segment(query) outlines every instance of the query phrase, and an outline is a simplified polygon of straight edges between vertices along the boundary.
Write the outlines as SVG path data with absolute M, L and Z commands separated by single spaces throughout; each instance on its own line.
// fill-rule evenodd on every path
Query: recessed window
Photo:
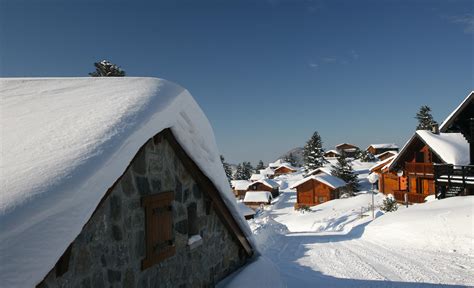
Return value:
M 165 192 L 160 194 L 145 196 L 142 199 L 142 205 L 145 210 L 145 220 L 146 256 L 142 263 L 142 269 L 145 269 L 170 257 L 175 254 L 175 248 L 173 228 L 172 203 L 174 196 L 174 192 Z

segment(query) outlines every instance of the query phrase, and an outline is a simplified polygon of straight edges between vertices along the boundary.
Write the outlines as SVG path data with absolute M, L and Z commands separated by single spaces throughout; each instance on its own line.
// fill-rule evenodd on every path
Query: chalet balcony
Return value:
M 405 193 L 407 193 L 408 201 L 408 203 L 424 203 L 425 199 L 428 195 L 410 192 L 408 192 L 400 190 L 395 190 L 394 193 L 394 197 L 397 202 L 401 203 L 405 203 Z
M 406 162 L 405 165 L 406 174 L 411 175 L 434 177 L 434 171 L 433 164 L 431 163 L 418 163 Z
M 452 196 L 456 196 L 466 192 L 467 189 L 467 194 L 472 194 L 474 191 L 474 165 L 461 165 L 441 164 L 434 166 L 435 179 L 435 183 L 437 192 L 439 198 L 443 198 Z

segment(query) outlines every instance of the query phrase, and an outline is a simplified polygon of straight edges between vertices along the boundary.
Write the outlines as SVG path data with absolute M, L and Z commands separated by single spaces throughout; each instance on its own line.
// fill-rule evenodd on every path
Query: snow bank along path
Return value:
M 248 225 L 240 214 L 221 164 L 212 129 L 205 115 L 187 90 L 171 82 L 154 78 L 122 78 L 11 79 L 0 79 L 1 113 L 1 140 L 0 251 L 0 277 L 3 287 L 30 287 L 39 282 L 54 265 L 63 252 L 78 234 L 107 190 L 123 172 L 141 146 L 151 137 L 169 127 L 183 148 L 220 191 L 224 201 L 246 235 L 251 239 L 251 233 Z

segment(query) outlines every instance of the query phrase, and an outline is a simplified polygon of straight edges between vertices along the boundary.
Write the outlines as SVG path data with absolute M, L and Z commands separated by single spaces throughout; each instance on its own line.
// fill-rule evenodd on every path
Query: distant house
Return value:
M 336 150 L 329 150 L 324 153 L 324 157 L 329 158 L 334 158 L 339 156 L 341 154 Z
M 271 192 L 271 193 L 273 197 L 277 197 L 279 194 L 279 184 L 273 180 L 271 179 L 264 179 L 251 183 L 248 187 L 248 191 L 266 191 Z
M 374 156 L 381 161 L 386 160 L 388 158 L 390 158 L 398 154 L 398 152 L 391 150 L 387 151 L 386 151 L 382 153 L 375 155 Z
M 265 176 L 265 178 L 273 179 L 275 173 L 274 170 L 268 167 L 264 169 L 260 169 L 259 172 L 260 174 Z
M 253 182 L 266 178 L 266 176 L 262 174 L 258 174 L 254 173 L 255 174 L 252 174 L 249 180 L 252 182 Z
M 251 183 L 252 185 L 252 182 L 247 180 L 233 180 L 232 179 L 231 184 L 235 197 L 239 199 L 243 199 L 248 188 Z
M 0 79 L 2 90 L 2 165 L 9 166 L 2 173 L 2 190 L 0 199 L 1 251 L 0 279 L 3 287 L 210 287 L 243 265 L 254 254 L 248 225 L 240 213 L 227 181 L 209 122 L 187 90 L 167 81 L 154 78 L 105 77 L 101 78 L 29 79 Z
M 400 171 L 407 180 L 406 190 L 400 187 L 398 191 L 394 191 L 395 198 L 399 201 L 404 201 L 404 194 L 407 192 L 408 202 L 413 203 L 423 203 L 426 196 L 435 194 L 435 188 L 434 165 L 439 164 L 464 165 L 469 164 L 469 144 L 461 133 L 434 133 L 430 131 L 422 130 L 418 130 L 405 145 L 389 166 L 389 171 Z
M 323 173 L 307 177 L 297 182 L 289 188 L 297 190 L 297 203 L 295 204 L 295 208 L 303 206 L 312 206 L 320 204 L 340 197 L 340 189 L 346 186 L 347 183 L 341 179 L 337 177 Z
M 271 204 L 272 197 L 272 193 L 267 191 L 250 191 L 245 194 L 245 197 L 243 201 L 246 205 L 254 209 L 258 208 L 262 205 L 266 205 Z
M 270 168 L 274 170 L 275 169 L 279 167 L 284 164 L 290 165 L 291 164 L 287 162 L 282 159 L 279 159 L 274 162 L 270 163 L 269 162 L 268 168 Z
M 387 143 L 385 144 L 372 144 L 367 147 L 367 149 L 365 150 L 374 155 L 380 154 L 387 151 L 393 151 L 398 152 L 399 148 L 396 144 L 392 143 Z
M 354 157 L 359 149 L 359 147 L 355 145 L 347 143 L 342 143 L 335 146 L 335 147 L 339 154 L 344 154 L 348 157 Z
M 317 175 L 322 173 L 324 174 L 331 175 L 331 169 L 328 167 L 319 167 L 319 168 L 312 170 L 308 171 L 305 175 L 305 177 L 307 177 L 313 175 Z
M 276 176 L 293 173 L 297 171 L 297 168 L 290 165 L 291 164 L 285 164 L 285 163 L 281 165 L 274 170 L 274 175 Z

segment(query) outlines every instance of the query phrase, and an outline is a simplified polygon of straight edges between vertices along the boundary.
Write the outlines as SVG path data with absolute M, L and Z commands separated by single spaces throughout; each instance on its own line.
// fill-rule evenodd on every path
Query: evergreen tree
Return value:
M 90 76 L 95 77 L 121 77 L 125 76 L 125 71 L 124 71 L 118 66 L 106 60 L 102 60 L 101 62 L 95 62 L 94 65 L 96 67 L 96 71 L 89 73 Z
M 306 171 L 316 169 L 322 166 L 325 162 L 324 157 L 324 151 L 322 148 L 322 141 L 320 136 L 318 132 L 314 132 L 311 138 L 307 142 L 304 148 L 303 154 L 304 158 L 304 166 Z
M 246 179 L 250 179 L 251 176 L 254 172 L 255 171 L 253 167 L 250 162 L 246 162 L 244 161 L 242 165 L 243 166 L 243 170 L 245 178 Z
M 376 160 L 375 156 L 371 153 L 365 150 L 362 150 L 358 149 L 355 155 L 355 159 L 358 159 L 363 162 L 372 162 Z
M 257 173 L 259 173 L 259 170 L 265 169 L 265 166 L 262 160 L 259 160 L 259 161 L 256 167 Z
M 244 169 L 242 165 L 242 164 L 239 163 L 237 166 L 236 173 L 234 175 L 234 180 L 246 180 L 244 171 L 242 170 Z
M 284 161 L 289 163 L 293 166 L 296 167 L 297 165 L 297 161 L 293 154 L 294 153 L 288 153 L 290 154 L 286 155 Z
M 227 163 L 222 155 L 220 155 L 220 158 L 226 175 L 229 182 L 229 185 L 232 178 L 232 170 L 229 164 Z
M 344 155 L 341 155 L 337 157 L 337 161 L 336 165 L 333 165 L 332 168 L 333 168 L 331 172 L 332 175 L 340 178 L 346 182 L 347 183 L 346 187 L 348 188 L 349 192 L 357 192 L 359 187 L 357 174 L 355 174 L 352 168 L 351 161 L 347 159 Z
M 425 106 L 421 106 L 419 112 L 417 113 L 415 118 L 418 120 L 418 125 L 415 130 L 431 130 L 433 125 L 437 124 L 437 123 L 433 118 L 431 114 L 431 109 L 429 106 L 423 105 Z

